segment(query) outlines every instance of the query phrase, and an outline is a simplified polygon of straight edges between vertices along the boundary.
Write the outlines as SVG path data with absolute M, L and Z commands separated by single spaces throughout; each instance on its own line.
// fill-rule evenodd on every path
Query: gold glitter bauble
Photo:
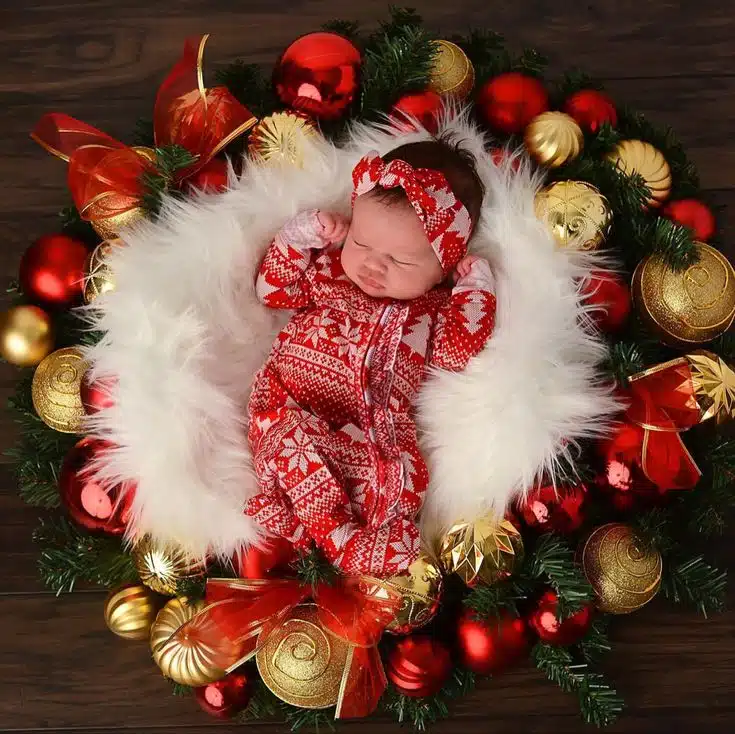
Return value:
M 156 592 L 170 597 L 176 594 L 178 582 L 184 579 L 198 576 L 203 573 L 203 564 L 191 561 L 182 551 L 172 547 L 159 545 L 153 542 L 150 536 L 144 536 L 135 545 L 131 554 L 135 566 L 142 583 Z
M 165 677 L 183 685 L 199 687 L 223 678 L 226 673 L 221 663 L 227 656 L 217 643 L 213 645 L 212 622 L 206 615 L 201 615 L 191 622 L 194 617 L 206 607 L 204 600 L 190 601 L 185 597 L 179 597 L 168 601 L 156 617 L 151 629 L 150 642 L 153 659 Z M 176 634 L 180 627 L 186 622 L 190 622 L 185 632 Z M 220 638 L 222 646 L 228 646 L 227 641 Z
M 53 331 L 50 318 L 47 313 L 37 306 L 23 305 L 14 307 L 3 313 L 0 319 L 0 356 L 11 364 L 22 367 L 28 367 L 36 365 L 44 359 L 53 349 Z
M 291 111 L 286 112 L 276 112 L 261 119 L 253 128 L 249 138 L 248 149 L 249 154 L 252 159 L 261 163 L 269 162 L 274 163 L 287 163 L 299 167 L 303 167 L 304 157 L 304 141 L 309 138 L 316 137 L 318 133 L 315 125 L 312 120 L 302 113 Z
M 662 557 L 656 549 L 646 547 L 629 526 L 619 523 L 610 523 L 597 528 L 584 542 L 579 553 L 580 561 L 585 575 L 596 595 L 596 606 L 605 613 L 624 614 L 639 609 L 651 600 L 659 591 L 662 573 Z
M 632 175 L 636 173 L 642 176 L 650 191 L 650 197 L 647 202 L 648 207 L 657 207 L 670 196 L 672 181 L 670 167 L 663 154 L 656 148 L 649 143 L 639 140 L 623 140 L 606 157 L 615 164 L 622 173 Z
M 257 667 L 263 682 L 273 694 L 286 703 L 303 708 L 312 709 L 329 708 L 337 703 L 342 679 L 350 647 L 347 642 L 327 631 L 320 623 L 316 606 L 312 604 L 303 604 L 296 607 L 283 622 L 270 633 L 256 656 Z
M 80 394 L 81 381 L 88 367 L 80 349 L 75 346 L 54 351 L 43 360 L 36 369 L 32 382 L 31 392 L 33 405 L 37 413 L 46 425 L 62 433 L 81 433 L 86 415 Z
M 368 593 L 379 598 L 390 599 L 393 593 L 401 596 L 401 605 L 396 615 L 396 619 L 387 626 L 386 631 L 396 634 L 408 634 L 426 625 L 437 613 L 443 586 L 443 577 L 436 563 L 426 555 L 421 555 L 409 568 L 406 573 L 383 579 L 368 579 Z
M 443 96 L 452 97 L 460 101 L 465 100 L 472 91 L 475 81 L 475 72 L 470 60 L 461 48 L 452 42 L 444 40 L 432 41 L 437 50 L 429 76 L 428 89 Z
M 524 549 L 521 535 L 517 528 L 509 521 L 504 519 L 499 521 L 495 516 L 489 515 L 476 521 L 458 523 L 448 530 L 441 542 L 439 556 L 440 563 L 447 574 L 457 573 L 469 587 L 479 584 L 492 584 L 511 575 L 523 557 Z
M 116 284 L 114 274 L 105 261 L 114 247 L 119 246 L 119 239 L 100 243 L 89 256 L 87 261 L 84 294 L 84 299 L 87 304 L 92 303 L 100 296 L 115 290 Z
M 115 634 L 123 638 L 133 640 L 145 640 L 149 638 L 151 627 L 156 617 L 158 610 L 157 598 L 148 588 L 139 584 L 130 584 L 112 591 L 105 600 L 104 615 L 105 621 L 109 629 Z
M 632 294 L 637 310 L 652 330 L 666 343 L 676 346 L 699 344 L 711 341 L 726 332 L 731 326 L 735 317 L 735 271 L 731 263 L 718 251 L 709 245 L 697 242 L 696 247 L 699 261 L 682 270 L 676 271 L 669 267 L 663 258 L 653 255 L 647 257 L 638 264 L 632 279 Z
M 610 230 L 612 222 L 612 211 L 608 201 L 594 186 L 585 182 L 568 180 L 554 183 L 538 192 L 535 199 L 535 212 L 537 217 L 546 223 L 560 247 L 582 250 L 596 250 L 603 244 Z
M 526 128 L 524 139 L 526 148 L 541 166 L 557 167 L 576 158 L 582 150 L 584 143 L 584 136 L 580 127 L 572 117 L 562 112 L 551 111 L 542 113 L 533 119 Z
M 735 371 L 719 356 L 706 350 L 698 350 L 684 357 L 689 364 L 693 388 L 696 399 L 702 413 L 700 423 L 713 418 L 718 425 L 735 419 Z

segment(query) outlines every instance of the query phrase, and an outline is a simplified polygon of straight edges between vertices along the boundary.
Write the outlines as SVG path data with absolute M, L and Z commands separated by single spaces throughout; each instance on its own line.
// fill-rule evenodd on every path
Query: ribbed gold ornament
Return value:
M 582 181 L 566 180 L 554 183 L 538 192 L 535 199 L 535 212 L 537 217 L 546 223 L 558 244 L 562 247 L 583 250 L 595 250 L 601 247 L 610 231 L 612 220 L 612 210 L 606 198 L 592 185 Z
M 76 347 L 70 347 L 57 350 L 48 355 L 37 367 L 32 382 L 31 392 L 34 409 L 46 425 L 62 433 L 82 433 L 85 413 L 80 394 L 81 381 L 88 367 L 80 349 Z
M 0 316 L 0 356 L 8 362 L 16 366 L 27 367 L 39 364 L 53 349 L 53 331 L 50 317 L 40 307 L 29 305 L 20 305 L 10 309 Z
M 457 573 L 469 587 L 479 584 L 492 584 L 511 575 L 516 567 L 522 561 L 524 551 L 522 537 L 517 528 L 507 519 L 498 520 L 494 515 L 489 515 L 472 522 L 460 522 L 450 528 L 441 540 L 439 555 L 440 562 L 446 574 Z
M 309 709 L 319 709 L 334 706 L 337 702 L 350 647 L 347 642 L 331 634 L 319 622 L 316 605 L 303 604 L 296 607 L 285 620 L 267 638 L 256 656 L 257 667 L 263 682 L 273 694 L 288 704 Z
M 468 57 L 460 47 L 450 41 L 442 40 L 432 42 L 436 49 L 436 53 L 430 75 L 428 89 L 446 97 L 452 97 L 460 101 L 465 100 L 473 90 L 475 79 L 475 71 Z
M 318 135 L 317 128 L 311 119 L 302 113 L 291 111 L 274 113 L 263 118 L 254 126 L 249 138 L 248 149 L 249 154 L 252 159 L 261 163 L 286 163 L 299 167 L 303 167 L 305 148 L 305 141 Z
M 580 153 L 584 144 L 584 135 L 578 123 L 570 116 L 562 112 L 550 111 L 539 115 L 530 122 L 526 129 L 524 137 L 525 145 L 530 154 L 542 165 L 550 167 L 557 167 L 576 158 Z
M 84 294 L 84 300 L 88 305 L 100 296 L 115 290 L 116 285 L 114 275 L 106 260 L 113 248 L 120 245 L 120 240 L 104 241 L 96 247 L 90 255 L 87 261 Z
M 607 156 L 618 168 L 622 172 L 628 175 L 640 174 L 650 190 L 650 197 L 647 202 L 648 207 L 657 207 L 670 196 L 672 181 L 670 167 L 663 154 L 651 144 L 640 140 L 623 140 Z
M 659 591 L 662 574 L 662 558 L 657 550 L 646 546 L 635 534 L 632 528 L 620 523 L 609 523 L 594 530 L 582 545 L 579 556 L 585 576 L 595 591 L 597 607 L 604 612 L 615 614 L 623 614 L 635 611 L 650 601 Z
M 112 591 L 108 596 L 105 603 L 104 612 L 105 621 L 109 629 L 115 634 L 123 638 L 133 640 L 147 640 L 158 610 L 158 600 L 151 590 L 140 584 L 129 584 Z
M 160 545 L 152 541 L 151 536 L 144 536 L 135 545 L 131 554 L 133 561 L 142 583 L 158 593 L 168 596 L 175 596 L 177 589 L 177 585 L 181 580 L 201 575 L 203 571 L 203 564 L 191 560 L 179 549 L 169 546 Z
M 654 255 L 648 256 L 638 264 L 632 279 L 632 294 L 637 310 L 647 324 L 666 343 L 676 346 L 684 346 L 708 342 L 725 333 L 732 325 L 735 318 L 735 270 L 724 255 L 708 244 L 696 242 L 696 248 L 699 260 L 684 270 L 673 270 L 662 257 Z

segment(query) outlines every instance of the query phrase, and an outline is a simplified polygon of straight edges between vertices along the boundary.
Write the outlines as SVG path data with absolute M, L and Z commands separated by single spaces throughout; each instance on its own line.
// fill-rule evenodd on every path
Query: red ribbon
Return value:
M 386 627 L 395 617 L 401 602 L 398 594 L 383 594 L 379 597 L 370 592 L 376 587 L 363 577 L 342 576 L 334 586 L 320 584 L 314 589 L 293 579 L 208 579 L 206 591 L 207 607 L 177 630 L 174 636 L 187 636 L 190 626 L 199 630 L 199 640 L 211 650 L 222 650 L 222 659 L 215 662 L 227 674 L 254 656 L 274 630 L 280 626 L 295 607 L 311 598 L 317 607 L 320 622 L 327 631 L 349 643 L 351 649 L 343 675 L 335 718 L 365 717 L 374 711 L 386 687 L 386 678 L 377 645 Z M 208 630 L 208 639 L 202 638 L 201 629 Z

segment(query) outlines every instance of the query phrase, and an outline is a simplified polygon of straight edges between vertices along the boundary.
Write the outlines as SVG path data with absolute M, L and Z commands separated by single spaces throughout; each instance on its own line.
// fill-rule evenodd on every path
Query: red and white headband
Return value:
M 377 186 L 388 189 L 400 186 L 419 217 L 430 244 L 445 273 L 450 272 L 465 255 L 472 228 L 472 222 L 468 211 L 451 190 L 445 176 L 440 171 L 424 168 L 414 168 L 406 162 L 398 159 L 385 163 L 376 151 L 371 151 L 361 159 L 353 169 L 353 185 L 352 204 L 358 196 L 369 192 Z

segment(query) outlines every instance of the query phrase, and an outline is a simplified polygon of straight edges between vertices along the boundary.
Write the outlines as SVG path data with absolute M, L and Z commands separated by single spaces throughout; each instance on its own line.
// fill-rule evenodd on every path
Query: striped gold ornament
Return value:
M 581 128 L 573 118 L 565 113 L 550 110 L 539 115 L 530 122 L 526 129 L 524 137 L 526 148 L 539 164 L 550 167 L 558 167 L 576 158 L 580 153 L 584 144 L 584 137 Z
M 628 175 L 638 174 L 642 176 L 650 192 L 650 196 L 646 203 L 647 207 L 657 207 L 670 196 L 672 180 L 670 167 L 664 156 L 659 150 L 649 143 L 639 140 L 623 140 L 608 154 L 607 158 L 616 165 L 621 172 Z
M 105 602 L 104 613 L 105 623 L 112 632 L 122 638 L 133 640 L 145 640 L 149 638 L 150 630 L 158 610 L 158 599 L 151 591 L 141 584 L 128 584 L 110 592 Z

